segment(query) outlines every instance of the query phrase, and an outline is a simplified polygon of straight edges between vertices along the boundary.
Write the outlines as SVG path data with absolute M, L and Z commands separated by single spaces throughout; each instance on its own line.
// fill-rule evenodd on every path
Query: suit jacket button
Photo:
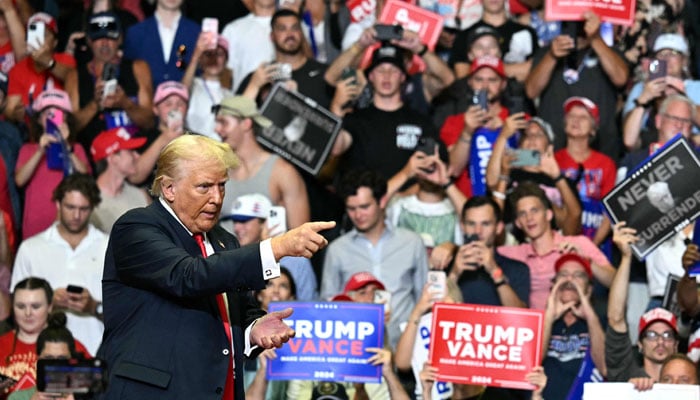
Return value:
M 217 395 L 218 393 L 219 395 L 222 394 L 223 390 L 223 388 L 219 387 L 217 387 L 215 391 Z
M 223 355 L 227 355 L 225 356 L 229 355 L 229 350 L 227 349 L 225 349 L 222 351 Z

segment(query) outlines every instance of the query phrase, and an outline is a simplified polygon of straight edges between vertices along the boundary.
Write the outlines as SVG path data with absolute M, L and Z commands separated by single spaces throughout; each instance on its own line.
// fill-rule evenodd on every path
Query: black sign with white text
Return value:
M 680 136 L 667 144 L 643 163 L 623 181 L 614 188 L 603 200 L 605 206 L 614 223 L 625 220 L 628 226 L 636 229 L 640 240 L 631 246 L 638 259 L 643 259 L 660 244 L 698 217 L 700 213 L 700 185 L 697 180 L 700 175 L 700 162 L 687 141 Z
M 259 143 L 304 170 L 316 176 L 326 160 L 341 126 L 342 120 L 311 99 L 297 92 L 287 90 L 282 83 L 277 83 L 273 88 L 261 109 L 261 113 L 272 121 L 273 125 L 264 129 L 256 138 Z

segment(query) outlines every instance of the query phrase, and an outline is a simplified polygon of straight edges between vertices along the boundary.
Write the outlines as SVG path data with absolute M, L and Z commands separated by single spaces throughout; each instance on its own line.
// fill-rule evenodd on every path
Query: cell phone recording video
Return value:
M 667 60 L 655 59 L 650 62 L 648 70 L 648 80 L 653 80 L 667 76 Z
M 439 270 L 429 270 L 428 273 L 428 279 L 429 289 L 428 289 L 431 293 L 433 299 L 441 299 L 445 297 L 447 293 L 447 279 L 445 271 Z
M 516 158 L 511 164 L 513 167 L 517 167 L 536 166 L 540 164 L 541 156 L 540 152 L 538 150 L 522 149 L 515 150 Z
M 463 238 L 463 242 L 464 244 L 468 244 L 479 240 L 479 236 L 477 234 L 473 234 L 469 235 L 468 234 L 464 234 Z
M 474 92 L 472 99 L 472 104 L 477 105 L 478 105 L 484 110 L 488 110 L 488 93 L 484 90 L 478 90 Z
M 376 33 L 375 38 L 380 41 L 389 41 L 393 39 L 401 40 L 403 36 L 403 27 L 400 25 L 375 24 L 374 28 Z
M 39 359 L 37 362 L 37 388 L 39 392 L 43 392 L 55 394 L 98 394 L 104 391 L 106 384 L 106 366 L 103 360 L 97 359 Z

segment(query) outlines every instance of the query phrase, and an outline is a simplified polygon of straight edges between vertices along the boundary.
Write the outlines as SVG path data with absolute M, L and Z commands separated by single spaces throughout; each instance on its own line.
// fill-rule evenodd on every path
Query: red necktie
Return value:
M 232 335 L 229 318 L 223 294 L 218 294 L 216 297 L 219 310 L 227 337 L 232 349 L 233 349 Z M 233 362 L 233 350 L 231 350 L 227 373 L 227 376 L 222 400 L 234 400 L 234 385 Z M 207 258 L 207 253 L 204 241 L 204 235 L 201 233 L 197 233 L 192 235 L 199 246 L 202 253 L 203 257 Z

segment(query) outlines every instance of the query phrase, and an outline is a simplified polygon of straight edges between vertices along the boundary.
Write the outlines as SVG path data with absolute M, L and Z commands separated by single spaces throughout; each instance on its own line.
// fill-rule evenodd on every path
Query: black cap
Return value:
M 121 24 L 119 18 L 116 13 L 109 11 L 105 12 L 102 12 L 91 15 L 88 21 L 87 32 L 87 36 L 92 40 L 96 40 L 101 38 L 118 39 L 121 35 Z
M 406 70 L 404 58 L 404 51 L 402 48 L 386 43 L 376 49 L 372 55 L 372 60 L 370 66 L 365 70 L 368 75 L 374 68 L 383 63 L 389 63 L 397 67 L 406 75 Z
M 468 44 L 467 49 L 470 50 L 475 41 L 484 36 L 493 36 L 497 41 L 500 47 L 502 43 L 502 37 L 497 30 L 491 27 L 486 25 L 482 25 L 477 27 L 470 32 L 467 38 L 467 42 Z

